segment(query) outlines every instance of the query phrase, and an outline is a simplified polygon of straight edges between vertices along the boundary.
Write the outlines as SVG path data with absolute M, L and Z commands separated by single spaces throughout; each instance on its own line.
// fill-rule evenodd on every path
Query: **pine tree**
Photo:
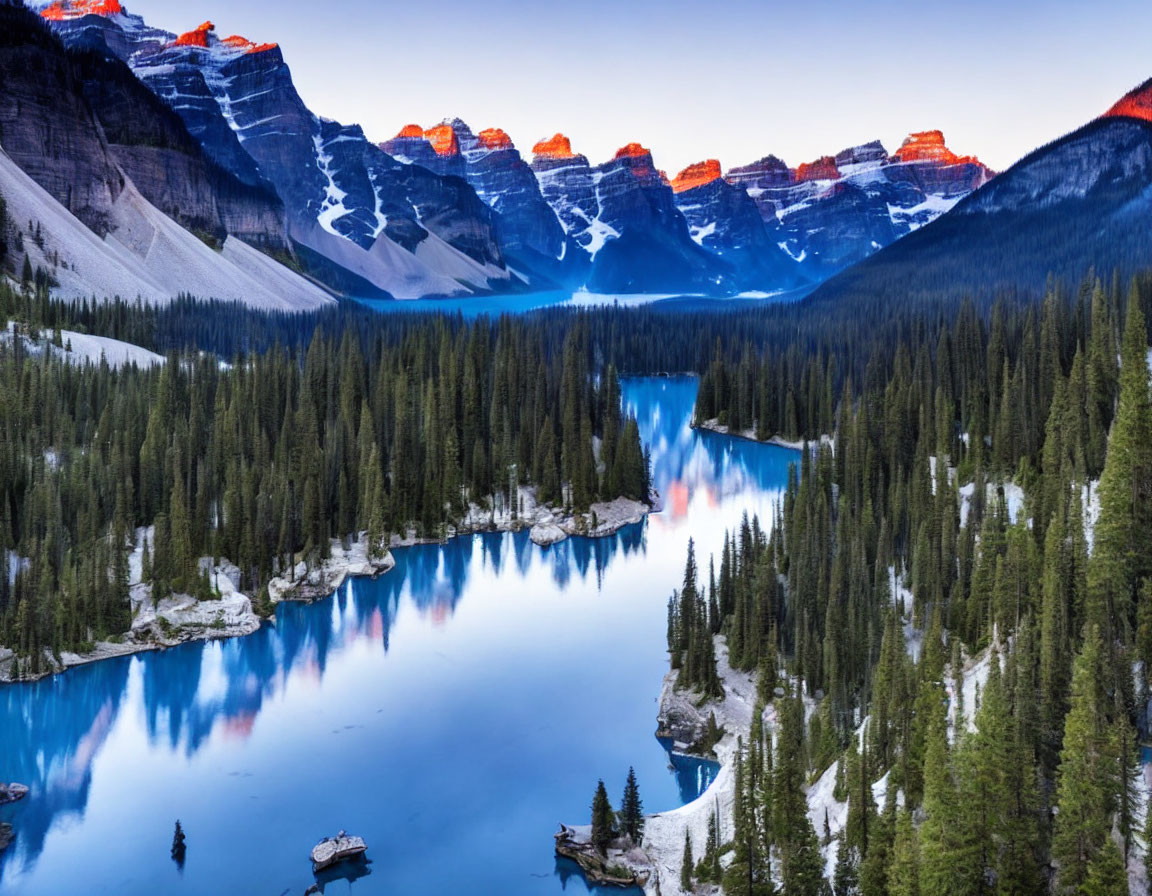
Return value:
M 591 807 L 592 818 L 591 823 L 591 843 L 603 855 L 614 837 L 615 815 L 611 806 L 603 780 L 599 780 Z
M 622 831 L 632 842 L 637 844 L 641 842 L 645 822 L 642 803 L 640 798 L 634 769 L 630 766 L 621 802 L 620 821 Z
M 888 872 L 888 880 L 889 896 L 920 896 L 920 887 L 919 876 L 920 872 L 919 845 L 909 812 L 905 811 L 900 813 L 897 819 L 893 853 Z
M 1056 792 L 1057 813 L 1052 842 L 1052 856 L 1060 863 L 1059 882 L 1061 892 L 1075 892 L 1087 879 L 1089 865 L 1108 839 L 1117 786 L 1115 760 L 1116 752 L 1101 696 L 1103 674 L 1103 647 L 1098 629 L 1092 625 L 1086 632 L 1084 644 L 1073 665 L 1070 708 L 1066 718 Z
M 1129 896 L 1128 880 L 1122 856 L 1114 840 L 1108 836 L 1103 846 L 1089 864 L 1086 878 L 1079 891 L 1080 896 Z
M 680 889 L 686 893 L 690 893 L 694 891 L 693 880 L 693 868 L 694 862 L 691 842 L 690 831 L 686 828 L 680 876 Z
M 1129 305 L 1123 340 L 1119 400 L 1114 421 L 1108 437 L 1106 458 L 1099 485 L 1100 513 L 1095 530 L 1095 542 L 1088 568 L 1088 592 L 1087 621 L 1099 627 L 1106 643 L 1127 635 L 1131 625 L 1139 583 L 1150 568 L 1148 545 L 1152 539 L 1152 400 L 1150 396 L 1146 328 L 1137 293 L 1134 289 Z

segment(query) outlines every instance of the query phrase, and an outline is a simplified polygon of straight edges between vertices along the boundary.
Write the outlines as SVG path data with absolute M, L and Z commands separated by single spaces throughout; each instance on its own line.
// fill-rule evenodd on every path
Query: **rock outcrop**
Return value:
M 248 250 L 252 244 L 272 252 L 290 253 L 282 205 L 269 188 L 245 184 L 208 159 L 176 114 L 145 89 L 124 64 L 89 42 L 92 22 L 103 24 L 126 17 L 115 11 L 110 19 L 93 14 L 47 22 L 54 28 L 78 27 L 76 48 L 65 49 L 43 20 L 20 6 L 0 5 L 0 134 L 5 164 L 0 165 L 12 213 L 17 205 L 24 210 L 20 220 L 37 222 L 40 237 L 24 246 L 31 264 L 45 268 L 56 281 L 56 295 L 66 299 L 118 296 L 155 302 L 168 301 L 183 293 L 284 309 L 318 307 L 332 300 L 323 291 L 265 255 Z
M 428 295 L 450 295 L 520 286 L 505 264 L 496 217 L 467 185 L 419 167 L 401 164 L 367 140 L 358 126 L 345 126 L 314 115 L 301 100 L 279 47 L 233 35 L 222 39 L 209 21 L 179 37 L 148 26 L 143 20 L 122 10 L 115 15 L 66 16 L 50 24 L 70 46 L 92 48 L 126 62 L 143 84 L 176 114 L 210 159 L 245 184 L 271 191 L 283 205 L 288 238 L 302 249 L 299 260 L 316 276 L 342 285 L 361 284 L 382 294 L 406 298 Z M 450 140 L 439 148 L 450 152 Z M 73 6 L 62 0 L 65 12 Z
M 1152 248 L 1144 223 L 1152 216 L 1152 122 L 1133 115 L 1108 114 L 1035 151 L 964 198 L 943 215 L 823 285 L 812 299 L 839 301 L 867 297 L 867 301 L 907 300 L 949 292 L 991 296 L 1003 291 L 1040 295 L 1051 277 L 1076 282 L 1090 269 L 1113 271 L 1121 278 L 1152 266 Z M 893 164 L 888 170 L 903 173 L 933 171 L 931 162 Z M 948 171 L 980 171 L 974 164 L 960 164 L 941 169 Z
M 400 160 L 422 166 L 442 175 L 462 177 L 495 214 L 502 251 L 509 264 L 519 272 L 529 274 L 534 283 L 573 287 L 582 284 L 588 265 L 576 242 L 567 236 L 559 218 L 544 199 L 537 179 L 506 133 L 498 128 L 488 128 L 476 134 L 460 119 L 451 119 L 424 131 L 417 126 L 406 126 L 391 140 L 380 145 L 382 149 Z
M 958 156 L 947 147 L 940 130 L 912 133 L 892 156 L 878 140 L 855 146 L 791 169 L 775 155 L 728 170 L 726 180 L 744 188 L 755 201 L 772 239 L 796 261 L 805 276 L 817 282 L 859 261 L 939 216 L 994 175 L 974 157 Z
M 737 289 L 732 265 L 708 251 L 693 240 L 683 214 L 678 209 L 670 180 L 655 165 L 650 151 L 637 142 L 624 145 L 609 162 L 593 167 L 583 155 L 573 153 L 568 139 L 559 134 L 537 144 L 532 166 L 545 198 L 575 240 L 591 258 L 588 288 L 600 292 L 726 293 Z
M 0 805 L 19 801 L 28 795 L 29 788 L 23 784 L 15 783 L 5 784 L 0 782 Z
M 686 219 L 692 240 L 730 265 L 734 283 L 742 290 L 780 291 L 795 288 L 804 282 L 800 268 L 777 243 L 749 194 L 743 187 L 730 183 L 722 178 L 718 160 L 710 160 L 685 168 L 672 182 L 677 207 Z

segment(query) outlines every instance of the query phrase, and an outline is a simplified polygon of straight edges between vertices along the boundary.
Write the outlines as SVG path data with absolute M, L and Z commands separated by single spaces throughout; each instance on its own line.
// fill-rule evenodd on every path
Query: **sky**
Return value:
M 583 0 L 579 4 L 516 0 L 409 0 L 403 3 L 372 0 L 197 0 L 122 0 L 154 25 L 179 33 L 211 18 L 221 33 L 280 43 L 298 89 L 313 112 L 347 123 L 360 123 L 372 140 L 387 140 L 408 122 L 429 126 L 447 117 L 460 116 L 475 130 L 501 126 L 526 156 L 535 141 L 561 130 L 595 164 L 633 140 L 651 148 L 657 165 L 672 174 L 691 162 L 718 157 L 725 168 L 774 154 L 793 165 L 879 138 L 891 153 L 911 130 L 941 129 L 954 152 L 977 155 L 996 171 L 1103 112 L 1126 91 L 1152 76 L 1152 4 L 1146 0 L 1109 0 L 1102 4 L 1064 0 L 966 0 L 962 3 L 774 0 Z

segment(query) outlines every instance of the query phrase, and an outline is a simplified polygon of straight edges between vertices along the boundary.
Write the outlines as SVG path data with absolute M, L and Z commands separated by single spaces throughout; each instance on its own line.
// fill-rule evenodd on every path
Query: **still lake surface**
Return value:
M 32 792 L 24 802 L 0 809 L 0 819 L 16 826 L 16 840 L 0 860 L 0 894 L 301 894 L 314 880 L 307 854 L 319 838 L 345 828 L 369 843 L 367 875 L 322 880 L 325 893 L 530 895 L 589 891 L 574 867 L 553 857 L 551 836 L 560 820 L 585 823 L 596 780 L 603 777 L 616 804 L 629 766 L 635 767 L 646 812 L 673 808 L 698 796 L 716 771 L 712 764 L 671 758 L 654 736 L 659 689 L 666 669 L 665 602 L 681 580 L 688 536 L 695 537 L 702 576 L 724 535 L 748 511 L 768 525 L 797 452 L 691 430 L 694 378 L 626 379 L 623 395 L 652 451 L 654 481 L 666 501 L 663 511 L 606 539 L 573 538 L 546 549 L 531 544 L 526 533 L 481 535 L 397 550 L 397 568 L 375 580 L 353 580 L 323 602 L 279 606 L 275 621 L 248 638 L 206 642 L 89 665 L 41 682 L 0 688 L 0 779 L 27 783 Z M 187 859 L 182 870 L 168 856 L 177 817 L 187 833 Z
M 482 315 L 495 316 L 521 313 L 550 308 L 585 308 L 609 306 L 624 308 L 648 307 L 668 312 L 732 310 L 772 303 L 797 301 L 813 289 L 808 287 L 775 293 L 748 293 L 730 297 L 684 296 L 657 294 L 615 294 L 593 293 L 583 290 L 564 290 L 433 299 L 402 300 L 359 298 L 356 302 L 384 313 L 442 313 L 471 319 Z

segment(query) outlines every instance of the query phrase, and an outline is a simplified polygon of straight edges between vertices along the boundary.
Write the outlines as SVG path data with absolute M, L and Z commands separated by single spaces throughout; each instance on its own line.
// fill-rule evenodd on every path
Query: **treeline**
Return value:
M 0 345 L 0 586 L 0 642 L 25 657 L 28 672 L 39 671 L 44 650 L 74 649 L 128 629 L 128 557 L 136 527 L 156 526 L 143 561 L 157 596 L 173 591 L 212 596 L 197 564 L 202 556 L 227 557 L 241 568 L 244 588 L 257 594 L 276 571 L 325 556 L 331 540 L 367 531 L 372 549 L 380 552 L 389 533 L 441 534 L 472 505 L 514 516 L 520 511 L 519 486 L 536 484 L 539 501 L 580 510 L 599 499 L 620 496 L 648 500 L 648 463 L 635 420 L 623 415 L 615 370 L 594 368 L 585 332 L 573 327 L 558 352 L 547 352 L 535 327 L 507 317 L 454 326 L 442 319 L 414 322 L 396 342 L 380 337 L 364 349 L 358 333 L 317 331 L 304 349 L 275 348 L 222 364 L 213 356 L 171 353 L 165 364 L 150 370 L 67 363 L 58 351 L 12 339 Z
M 1096 285 L 1070 296 L 1054 290 L 1041 305 L 997 305 L 987 317 L 966 303 L 954 319 L 926 319 L 893 345 L 880 345 L 866 332 L 853 341 L 868 357 L 862 382 L 846 375 L 836 389 L 836 369 L 857 369 L 857 357 L 826 357 L 791 366 L 792 350 L 714 361 L 701 385 L 697 416 L 789 435 L 834 434 L 834 446 L 811 447 L 792 478 L 769 535 L 749 520 L 728 537 L 707 587 L 697 586 L 694 558 L 670 613 L 670 649 L 684 685 L 705 693 L 715 689 L 705 642 L 712 633 L 726 634 L 732 666 L 758 672 L 760 700 L 775 700 L 780 724 L 775 755 L 755 734 L 740 758 L 735 849 L 740 872 L 722 875 L 728 893 L 770 893 L 773 856 L 782 860 L 787 894 L 935 894 L 1127 894 L 1126 862 L 1138 840 L 1137 742 L 1145 726 L 1152 662 L 1152 407 L 1149 391 L 1147 307 L 1152 295 L 1145 277 L 1125 289 Z M 833 880 L 788 877 L 789 854 L 809 848 L 806 817 L 790 832 L 780 830 L 776 800 L 795 801 L 795 786 L 777 783 L 783 736 L 808 781 L 837 764 L 837 800 L 849 803 Z M 981 651 L 989 669 L 986 682 L 965 697 L 962 675 Z M 797 680 L 811 706 L 807 725 L 785 727 L 789 712 L 804 718 L 800 695 L 788 691 Z M 886 801 L 878 811 L 871 785 L 886 775 Z

